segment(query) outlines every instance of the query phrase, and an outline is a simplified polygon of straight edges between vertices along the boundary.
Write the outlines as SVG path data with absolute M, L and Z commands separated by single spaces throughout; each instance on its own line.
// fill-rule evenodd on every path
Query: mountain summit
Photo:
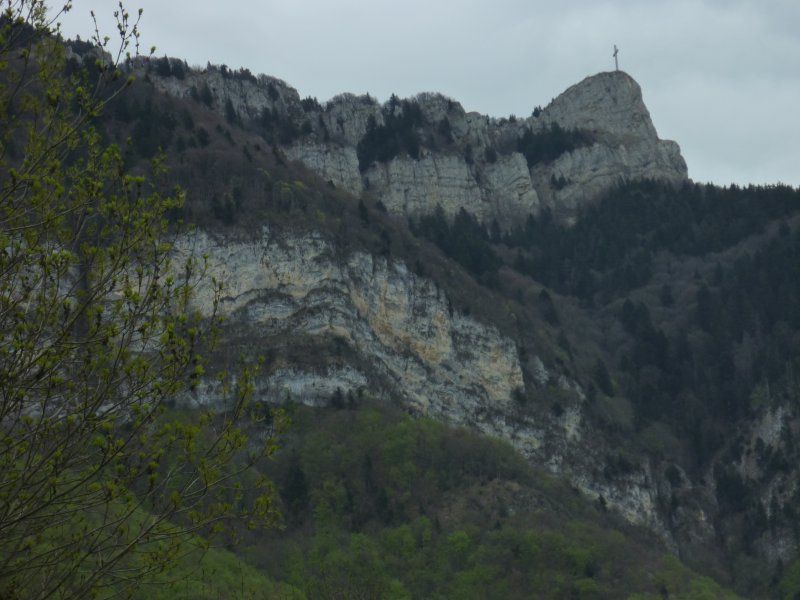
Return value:
M 570 87 L 553 100 L 544 112 L 546 117 L 560 123 L 563 127 L 602 132 L 615 136 L 620 140 L 633 138 L 666 144 L 679 154 L 679 149 L 674 142 L 659 140 L 648 110 L 644 103 L 640 86 L 631 76 L 622 71 L 610 71 L 590 76 Z M 683 171 L 686 166 L 675 165 L 676 171 Z
M 548 170 L 558 177 L 564 177 L 570 184 L 561 189 L 552 190 L 548 198 L 553 208 L 571 214 L 582 204 L 602 194 L 620 180 L 651 179 L 668 182 L 677 185 L 688 178 L 687 168 L 677 143 L 659 139 L 637 82 L 624 71 L 598 73 L 572 86 L 552 101 L 542 113 L 544 119 L 558 124 L 563 128 L 591 132 L 595 143 L 564 154 L 542 169 L 545 178 Z

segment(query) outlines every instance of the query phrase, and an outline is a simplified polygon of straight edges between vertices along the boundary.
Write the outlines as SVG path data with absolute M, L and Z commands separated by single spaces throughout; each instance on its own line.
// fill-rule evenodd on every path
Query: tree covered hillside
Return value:
M 482 223 L 463 210 L 451 222 L 433 205 L 431 215 L 409 220 L 391 214 L 367 192 L 359 199 L 334 189 L 284 157 L 278 139 L 207 112 L 202 99 L 182 101 L 152 95 L 145 82 L 125 98 L 130 107 L 148 106 L 176 123 L 167 154 L 171 167 L 167 179 L 188 189 L 188 202 L 175 216 L 219 231 L 252 229 L 263 221 L 273 227 L 314 227 L 345 252 L 359 248 L 402 262 L 443 287 L 454 309 L 490 321 L 516 340 L 522 353 L 531 347 L 583 384 L 590 400 L 588 410 L 597 432 L 619 448 L 608 452 L 604 471 L 609 478 L 624 477 L 645 460 L 655 460 L 672 483 L 664 510 L 668 519 L 677 518 L 710 489 L 717 551 L 700 553 L 694 563 L 741 580 L 742 590 L 761 590 L 778 584 L 783 567 L 780 562 L 756 563 L 764 576 L 735 568 L 740 561 L 765 555 L 776 536 L 795 536 L 794 436 L 797 428 L 792 411 L 782 434 L 770 443 L 752 436 L 747 428 L 767 411 L 796 405 L 797 318 L 795 313 L 799 192 L 785 186 L 726 188 L 689 183 L 678 189 L 649 181 L 625 183 L 582 211 L 570 227 L 543 212 L 504 232 L 496 223 Z M 544 388 L 519 398 L 521 409 L 559 415 L 564 405 L 560 393 Z M 133 131 L 146 116 L 134 111 L 132 119 L 103 121 L 118 136 Z M 129 149 L 132 166 L 141 158 L 135 146 Z M 750 456 L 757 469 L 743 469 Z

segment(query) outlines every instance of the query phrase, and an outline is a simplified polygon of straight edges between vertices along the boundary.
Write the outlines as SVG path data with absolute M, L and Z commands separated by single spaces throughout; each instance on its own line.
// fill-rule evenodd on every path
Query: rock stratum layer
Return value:
M 496 119 L 465 111 L 458 102 L 437 94 L 421 94 L 411 100 L 392 99 L 382 105 L 369 96 L 342 94 L 322 105 L 311 99 L 301 100 L 296 90 L 273 77 L 236 77 L 214 68 L 201 72 L 191 72 L 184 78 L 149 76 L 158 89 L 178 97 L 196 96 L 201 88 L 213 108 L 247 126 L 280 129 L 275 141 L 290 159 L 300 161 L 325 180 L 358 196 L 367 193 L 394 212 L 410 216 L 432 213 L 439 204 L 450 217 L 463 208 L 488 225 L 493 219 L 506 228 L 546 208 L 562 219 L 571 220 L 583 204 L 593 201 L 623 180 L 652 179 L 678 185 L 687 179 L 687 168 L 676 142 L 659 140 L 637 82 L 624 72 L 603 72 L 575 84 L 530 118 Z M 564 130 L 581 132 L 585 140 L 556 155 L 540 159 L 524 155 L 519 143 L 525 135 L 545 135 L 555 124 Z M 376 130 L 383 136 L 378 158 L 365 151 L 368 132 Z

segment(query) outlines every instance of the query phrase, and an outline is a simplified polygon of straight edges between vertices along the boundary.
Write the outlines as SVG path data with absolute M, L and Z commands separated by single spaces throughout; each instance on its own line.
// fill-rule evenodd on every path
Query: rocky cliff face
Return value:
M 275 139 L 289 158 L 300 161 L 324 179 L 357 195 L 371 194 L 393 212 L 411 216 L 430 213 L 440 204 L 448 216 L 463 208 L 487 224 L 494 219 L 505 229 L 546 207 L 563 219 L 570 220 L 584 203 L 592 201 L 624 179 L 648 178 L 678 184 L 687 179 L 686 165 L 675 142 L 659 140 L 637 83 L 624 72 L 608 72 L 589 77 L 562 93 L 543 110 L 526 119 L 495 119 L 464 111 L 459 103 L 437 94 L 423 94 L 405 102 L 394 98 L 382 105 L 369 96 L 339 95 L 322 106 L 310 99 L 301 101 L 295 90 L 279 80 L 265 76 L 247 77 L 212 68 L 202 72 L 189 72 L 183 79 L 147 75 L 157 88 L 178 97 L 201 96 L 220 112 L 235 117 L 248 127 L 281 130 Z M 532 160 L 521 153 L 519 143 L 523 136 L 545 133 L 554 123 L 565 130 L 581 132 L 588 141 L 545 160 Z M 413 139 L 410 149 L 401 144 L 377 157 L 365 156 L 363 145 L 370 129 L 380 129 L 386 135 Z M 411 126 L 399 133 L 391 128 L 411 113 L 416 117 Z
M 586 398 L 580 384 L 550 369 L 530 350 L 523 361 L 514 341 L 487 324 L 453 310 L 447 297 L 434 283 L 411 272 L 403 263 L 359 252 L 344 255 L 318 234 L 309 232 L 279 232 L 265 227 L 260 236 L 243 239 L 214 236 L 201 232 L 177 241 L 177 257 L 207 256 L 208 273 L 196 293 L 197 309 L 210 314 L 215 299 L 211 279 L 225 284 L 219 310 L 226 319 L 224 344 L 227 354 L 244 345 L 250 355 L 268 347 L 295 348 L 295 355 L 287 359 L 280 351 L 271 356 L 266 373 L 257 382 L 259 396 L 325 406 L 338 398 L 357 398 L 364 389 L 381 389 L 413 413 L 424 414 L 507 440 L 527 457 L 568 479 L 579 489 L 624 515 L 630 521 L 648 526 L 674 545 L 659 508 L 663 475 L 647 462 L 631 466 L 624 476 L 609 479 L 606 472 L 606 444 L 585 418 Z M 549 406 L 519 399 L 546 389 L 557 390 L 564 410 L 554 414 Z M 195 402 L 214 403 L 218 395 L 214 382 L 198 390 Z
M 240 328 L 249 338 L 317 339 L 321 345 L 332 342 L 348 349 L 354 361 L 333 359 L 322 374 L 315 360 L 308 372 L 294 366 L 295 377 L 280 367 L 261 383 L 271 397 L 282 398 L 287 395 L 306 404 L 327 404 L 337 386 L 345 393 L 358 391 L 371 376 L 385 379 L 411 410 L 442 418 L 457 424 L 470 424 L 484 420 L 496 411 L 504 412 L 512 399 L 513 390 L 525 388 L 515 344 L 492 327 L 453 311 L 437 285 L 410 272 L 404 264 L 358 252 L 341 257 L 318 234 L 276 234 L 265 228 L 262 237 L 246 241 L 219 239 L 201 233 L 177 245 L 180 254 L 197 253 L 209 256 L 209 272 L 204 285 L 198 289 L 196 301 L 199 309 L 210 314 L 213 301 L 211 278 L 224 283 L 224 292 L 219 311 L 230 321 L 228 328 Z
M 687 178 L 687 167 L 676 142 L 659 139 L 643 100 L 640 86 L 624 72 L 606 72 L 587 78 L 566 90 L 544 109 L 541 116 L 544 121 L 556 123 L 565 128 L 592 132 L 596 142 L 592 145 L 563 154 L 551 164 L 537 167 L 532 170 L 532 177 L 555 211 L 571 215 L 586 200 L 599 195 L 619 181 L 620 177 L 628 179 L 647 178 L 666 181 L 678 184 Z M 567 185 L 562 189 L 547 188 L 546 181 L 553 177 L 566 179 Z

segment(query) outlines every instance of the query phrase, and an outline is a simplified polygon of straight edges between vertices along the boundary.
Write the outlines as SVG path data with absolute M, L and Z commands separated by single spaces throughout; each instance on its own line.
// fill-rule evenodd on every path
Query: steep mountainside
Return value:
M 504 228 L 546 207 L 563 218 L 573 218 L 582 204 L 596 199 L 621 181 L 648 178 L 679 185 L 687 179 L 687 168 L 676 143 L 658 139 L 637 83 L 624 72 L 600 73 L 575 85 L 527 118 L 494 119 L 475 113 L 466 113 L 458 102 L 437 94 L 422 94 L 410 100 L 393 97 L 383 105 L 368 96 L 339 95 L 322 106 L 314 99 L 301 99 L 296 91 L 282 82 L 266 77 L 237 76 L 223 69 L 187 74 L 184 78 L 149 76 L 156 88 L 179 98 L 200 97 L 230 120 L 257 129 L 274 130 L 287 157 L 299 160 L 323 178 L 357 196 L 367 191 L 393 212 L 410 216 L 429 213 L 439 204 L 450 218 L 463 208 L 485 223 L 497 220 Z
M 112 140 L 131 135 L 130 162 L 137 169 L 161 147 L 172 165 L 164 184 L 180 183 L 188 192 L 187 206 L 174 217 L 199 223 L 200 230 L 177 239 L 176 252 L 208 256 L 208 277 L 223 282 L 224 346 L 215 360 L 224 365 L 241 355 L 266 357 L 266 367 L 257 384 L 260 396 L 270 402 L 335 408 L 368 394 L 414 415 L 431 417 L 505 440 L 532 463 L 566 480 L 601 509 L 617 511 L 630 523 L 647 526 L 679 558 L 754 597 L 776 590 L 785 568 L 797 558 L 800 488 L 798 468 L 800 317 L 798 311 L 800 193 L 787 188 L 725 189 L 692 184 L 676 143 L 658 139 L 636 82 L 623 72 L 604 73 L 584 79 L 528 118 L 495 119 L 464 111 L 457 102 L 432 93 L 381 104 L 367 96 L 342 95 L 322 105 L 275 79 L 220 67 L 191 71 L 180 61 L 166 58 L 136 65 L 141 82 L 112 106 L 102 125 Z M 197 401 L 214 403 L 217 389 L 211 380 L 197 391 Z M 208 312 L 213 304 L 211 288 L 200 286 L 196 306 Z

